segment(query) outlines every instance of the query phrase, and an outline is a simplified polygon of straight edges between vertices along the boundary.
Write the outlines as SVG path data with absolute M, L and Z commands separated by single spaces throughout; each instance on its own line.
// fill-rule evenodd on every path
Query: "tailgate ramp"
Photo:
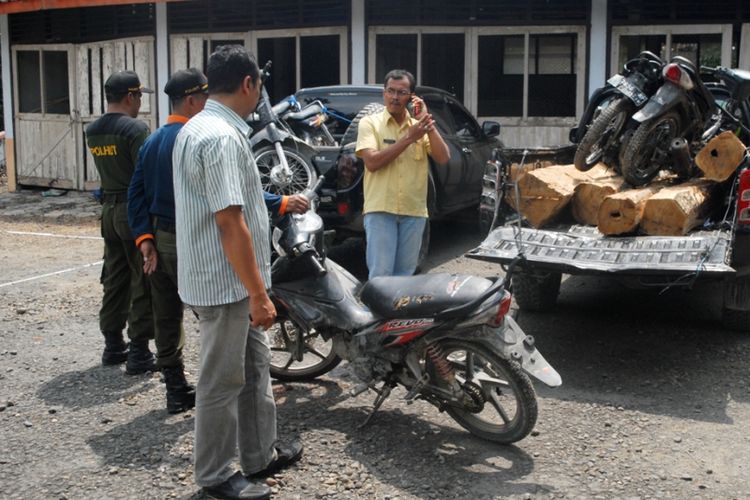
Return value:
M 536 266 L 573 274 L 593 274 L 606 273 L 670 275 L 675 274 L 698 273 L 710 275 L 728 275 L 736 272 L 729 264 L 731 256 L 731 232 L 727 230 L 696 231 L 686 236 L 650 236 L 606 237 L 593 226 L 572 225 L 566 228 L 545 230 L 528 228 L 502 226 L 494 229 L 478 247 L 468 252 L 466 257 L 493 262 L 507 263 L 517 256 L 519 244 L 528 262 Z

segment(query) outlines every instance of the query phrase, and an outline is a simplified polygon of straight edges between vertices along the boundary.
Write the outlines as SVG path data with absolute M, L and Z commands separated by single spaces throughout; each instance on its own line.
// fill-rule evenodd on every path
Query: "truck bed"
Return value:
M 680 276 L 691 273 L 699 273 L 705 277 L 720 277 L 735 274 L 735 269 L 729 265 L 731 261 L 732 235 L 730 230 L 697 230 L 686 236 L 639 236 L 619 237 L 604 236 L 593 226 L 570 225 L 547 229 L 520 228 L 509 225 L 495 228 L 478 247 L 468 252 L 467 257 L 491 262 L 508 263 L 518 255 L 520 246 L 529 264 L 536 268 L 572 274 L 602 274 Z

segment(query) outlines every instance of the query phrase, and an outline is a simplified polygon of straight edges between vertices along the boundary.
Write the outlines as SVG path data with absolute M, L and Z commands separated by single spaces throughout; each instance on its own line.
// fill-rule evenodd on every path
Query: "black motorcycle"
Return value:
M 575 167 L 581 171 L 587 171 L 599 162 L 602 161 L 617 168 L 616 161 L 620 146 L 621 137 L 630 118 L 637 109 L 641 108 L 663 83 L 661 74 L 664 63 L 659 57 L 648 51 L 642 51 L 637 58 L 626 61 L 622 73 L 613 76 L 607 82 L 607 88 L 601 89 L 593 96 L 588 110 L 584 113 L 584 117 L 588 116 L 586 132 L 581 138 L 574 158 Z
M 689 178 L 692 174 L 690 151 L 696 149 L 702 138 L 709 119 L 718 111 L 715 100 L 710 90 L 702 80 L 694 64 L 684 57 L 676 56 L 663 70 L 664 83 L 649 100 L 644 107 L 634 114 L 632 118 L 636 126 L 632 135 L 627 142 L 622 145 L 621 162 L 621 171 L 626 181 L 633 186 L 641 186 L 650 182 L 661 169 L 672 169 L 682 178 Z M 676 141 L 679 137 L 685 139 Z
M 272 353 L 271 374 L 277 379 L 290 381 L 311 379 L 332 370 L 344 358 L 361 383 L 349 392 L 353 397 L 371 388 L 377 395 L 372 415 L 397 385 L 404 388 L 406 402 L 422 399 L 445 411 L 470 432 L 485 439 L 505 444 L 518 441 L 530 433 L 537 419 L 537 401 L 528 374 L 553 387 L 561 385 L 560 376 L 536 349 L 533 337 L 525 335 L 509 313 L 511 298 L 508 288 L 514 265 L 510 267 L 505 279 L 493 281 L 473 276 L 441 273 L 404 277 L 377 277 L 363 284 L 343 268 L 327 257 L 323 247 L 323 222 L 314 210 L 317 205 L 316 193 L 307 191 L 313 209 L 303 215 L 286 215 L 274 224 L 273 243 L 278 256 L 272 266 L 271 297 L 277 309 L 277 322 L 269 332 Z

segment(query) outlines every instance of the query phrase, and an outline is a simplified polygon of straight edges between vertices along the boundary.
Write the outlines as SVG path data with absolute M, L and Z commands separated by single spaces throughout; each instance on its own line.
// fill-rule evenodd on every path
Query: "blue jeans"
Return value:
M 366 253 L 366 260 L 369 272 L 369 279 L 379 276 L 408 276 L 413 274 L 416 269 L 422 242 L 422 237 L 427 219 L 423 217 L 404 216 L 381 212 L 372 212 L 364 215 L 364 226 L 367 240 Z

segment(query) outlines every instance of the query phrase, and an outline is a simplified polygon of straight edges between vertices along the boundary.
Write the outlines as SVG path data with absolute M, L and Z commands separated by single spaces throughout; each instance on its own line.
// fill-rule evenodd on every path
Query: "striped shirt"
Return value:
M 248 297 L 248 293 L 224 254 L 215 213 L 231 206 L 242 206 L 245 221 L 251 233 L 257 264 L 266 287 L 270 287 L 270 250 L 268 219 L 259 174 L 247 140 L 251 128 L 233 110 L 209 98 L 203 111 L 191 118 L 178 134 L 173 151 L 173 172 L 175 196 L 179 294 L 184 303 L 195 306 L 211 306 L 233 303 Z

